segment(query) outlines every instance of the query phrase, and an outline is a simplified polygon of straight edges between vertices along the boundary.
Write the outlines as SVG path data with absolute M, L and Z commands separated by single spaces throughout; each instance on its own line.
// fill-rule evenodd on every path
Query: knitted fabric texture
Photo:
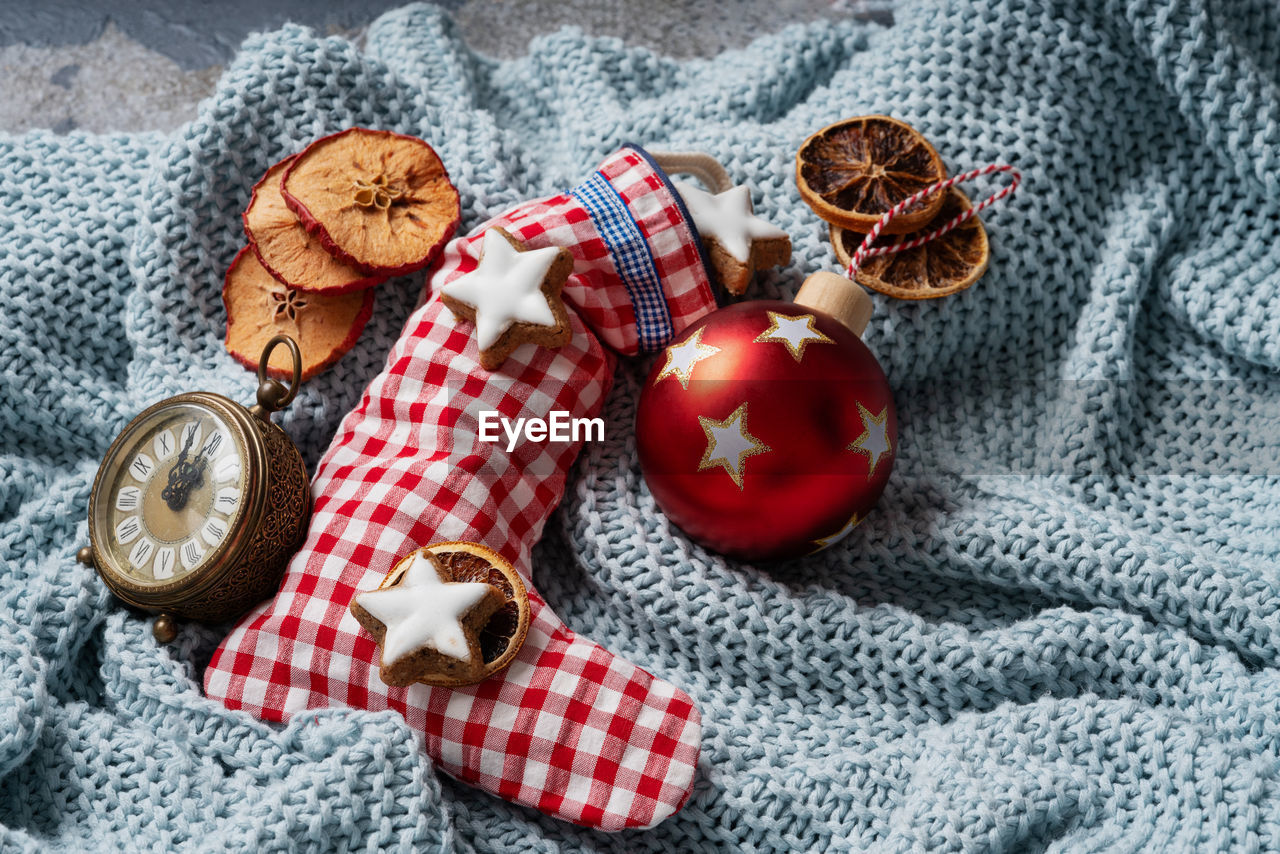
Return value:
M 381 18 L 361 48 L 295 28 L 251 39 L 194 121 L 173 135 L 29 135 L 0 141 L 0 714 L 0 818 L 7 847 L 489 850 L 1280 850 L 1280 412 L 1280 8 L 1269 2 L 951 2 L 898 9 L 892 29 L 854 22 L 796 27 L 710 61 L 677 62 L 570 31 L 535 40 L 526 58 L 499 63 L 470 54 L 437 10 L 414 6 Z M 586 449 L 532 559 L 555 567 L 539 590 L 568 625 L 688 692 L 703 714 L 702 760 L 693 796 L 681 812 L 651 831 L 604 836 L 472 790 L 436 773 L 395 714 L 323 709 L 274 728 L 201 696 L 201 672 L 224 630 L 185 624 L 175 645 L 156 645 L 148 621 L 123 609 L 75 558 L 95 467 L 113 436 L 149 402 L 202 388 L 250 400 L 255 381 L 222 350 L 221 276 L 242 242 L 238 214 L 266 166 L 318 136 L 356 123 L 421 135 L 437 148 L 462 192 L 464 226 L 569 185 L 623 141 L 712 153 L 753 190 L 757 212 L 793 235 L 794 265 L 758 281 L 753 296 L 790 297 L 805 274 L 835 265 L 822 227 L 799 199 L 792 180 L 794 149 L 807 134 L 843 115 L 889 112 L 921 129 L 956 171 L 1003 159 L 1023 169 L 1023 191 L 988 215 L 992 270 L 965 293 L 921 305 L 879 299 L 866 338 L 896 390 L 900 444 L 893 476 L 877 510 L 839 546 L 810 558 L 772 567 L 731 563 L 689 542 L 658 513 L 637 468 L 631 428 L 644 362 L 623 367 L 604 409 L 607 439 Z M 335 368 L 308 383 L 281 422 L 312 465 L 379 368 L 423 288 L 420 275 L 385 284 L 361 342 Z

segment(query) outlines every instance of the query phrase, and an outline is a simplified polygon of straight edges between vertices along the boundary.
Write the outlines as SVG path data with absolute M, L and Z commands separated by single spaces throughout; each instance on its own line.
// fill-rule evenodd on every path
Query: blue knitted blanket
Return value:
M 570 31 L 534 40 L 526 57 L 501 63 L 473 55 L 434 8 L 411 7 L 380 18 L 361 47 L 294 27 L 251 39 L 194 120 L 173 135 L 29 134 L 0 141 L 0 847 L 498 850 L 1280 850 L 1280 7 L 1268 0 L 1061 2 L 954 0 L 901 9 L 891 30 L 854 22 L 793 28 L 712 60 L 679 62 Z M 542 594 L 572 627 L 689 691 L 705 715 L 703 767 L 688 807 L 653 831 L 608 836 L 574 828 L 437 776 L 396 716 L 334 709 L 276 729 L 201 697 L 200 673 L 221 635 L 192 624 L 165 647 L 72 556 L 86 541 L 86 502 L 98 461 L 114 434 L 151 401 L 200 388 L 250 400 L 254 379 L 223 352 L 222 275 L 243 239 L 238 214 L 265 167 L 319 135 L 356 124 L 420 134 L 439 150 L 461 190 L 464 229 L 518 202 L 566 187 L 622 141 L 713 152 L 795 242 L 794 264 L 757 282 L 756 296 L 790 297 L 806 273 L 834 266 L 824 229 L 795 192 L 792 155 L 806 134 L 842 116 L 880 112 L 906 119 L 931 139 L 954 171 L 1007 159 L 1025 172 L 1023 191 L 988 214 L 992 268 L 972 290 L 921 305 L 879 299 L 866 339 L 894 384 L 901 424 L 898 464 L 877 512 L 834 550 L 777 567 L 735 564 L 693 545 L 657 513 L 638 470 L 630 432 L 643 364 L 625 366 L 607 408 L 609 440 L 589 447 L 540 548 Z M 422 288 L 414 276 L 387 284 L 357 349 L 306 387 L 283 422 L 312 465 L 382 360 Z

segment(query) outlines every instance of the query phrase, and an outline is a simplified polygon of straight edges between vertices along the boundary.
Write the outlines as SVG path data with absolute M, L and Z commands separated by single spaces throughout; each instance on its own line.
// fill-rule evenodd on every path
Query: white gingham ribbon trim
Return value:
M 977 215 L 980 211 L 1015 192 L 1021 181 L 1021 173 L 1009 164 L 990 164 L 950 178 L 932 185 L 903 200 L 884 214 L 876 223 L 853 255 L 844 275 L 853 281 L 859 269 L 869 258 L 916 248 L 945 234 Z M 907 208 L 933 193 L 944 191 L 956 184 L 998 172 L 1011 172 L 1012 180 L 1008 185 L 933 231 L 913 240 L 872 248 L 884 227 Z

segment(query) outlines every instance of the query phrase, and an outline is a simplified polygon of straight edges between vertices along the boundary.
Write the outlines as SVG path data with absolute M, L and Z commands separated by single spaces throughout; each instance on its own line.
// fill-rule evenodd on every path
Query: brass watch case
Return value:
M 148 408 L 124 429 L 105 454 L 94 481 L 89 508 L 89 534 L 93 562 L 105 584 L 120 600 L 140 609 L 208 623 L 224 622 L 240 615 L 276 591 L 289 558 L 301 545 L 306 533 L 311 500 L 309 480 L 300 453 L 285 433 L 269 420 L 270 412 L 256 406 L 252 412 L 229 398 L 209 392 L 193 392 L 166 399 Z M 184 402 L 208 407 L 224 419 L 240 449 L 245 472 L 244 509 L 235 528 L 207 559 L 205 566 L 165 585 L 139 585 L 121 569 L 98 539 L 98 503 L 107 461 L 111 459 L 136 423 L 166 408 Z

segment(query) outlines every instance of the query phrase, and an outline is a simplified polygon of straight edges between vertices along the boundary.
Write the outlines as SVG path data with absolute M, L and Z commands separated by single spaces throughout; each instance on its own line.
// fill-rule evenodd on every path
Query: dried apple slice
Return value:
M 288 334 L 298 343 L 302 358 L 302 380 L 308 379 L 332 365 L 355 344 L 372 312 L 374 291 L 370 289 L 335 295 L 307 292 L 289 287 L 270 275 L 247 245 L 237 254 L 226 275 L 222 298 L 227 311 L 226 348 L 234 358 L 252 370 L 257 369 L 262 350 L 270 338 L 281 333 Z M 279 379 L 292 378 L 290 357 L 286 348 L 275 348 L 268 366 L 268 374 Z
M 391 132 L 354 128 L 317 140 L 296 157 L 284 173 L 280 189 L 288 206 L 331 254 L 359 268 L 386 275 L 400 275 L 429 264 L 454 232 L 460 219 L 459 196 L 436 152 L 421 139 Z
M 318 238 L 308 233 L 296 214 L 287 205 L 280 191 L 281 179 L 296 155 L 273 165 L 254 188 L 250 202 L 242 217 L 245 232 L 261 264 L 268 272 L 287 286 L 300 290 L 334 294 L 371 287 L 385 280 L 385 276 L 363 271 L 335 257 L 326 251 Z

